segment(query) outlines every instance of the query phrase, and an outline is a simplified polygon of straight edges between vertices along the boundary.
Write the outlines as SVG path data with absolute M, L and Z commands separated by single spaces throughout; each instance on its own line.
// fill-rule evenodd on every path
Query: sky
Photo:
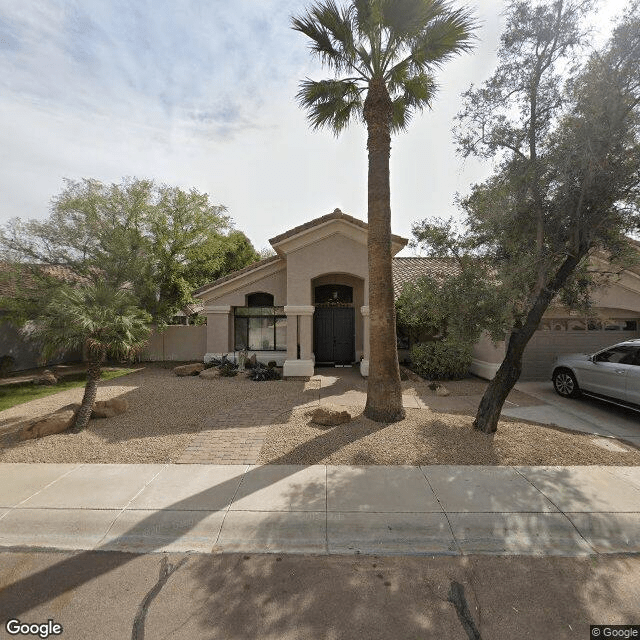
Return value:
M 46 218 L 52 198 L 63 189 L 63 179 L 95 178 L 109 184 L 125 177 L 151 178 L 159 182 L 207 193 L 213 203 L 225 205 L 237 228 L 246 233 L 256 248 L 267 248 L 269 238 L 337 208 L 366 221 L 366 139 L 363 125 L 354 125 L 337 139 L 329 131 L 313 131 L 295 100 L 299 82 L 307 77 L 318 80 L 329 76 L 309 54 L 305 36 L 290 29 L 290 16 L 302 14 L 309 0 L 42 0 L 0 0 L 0 225 L 11 218 Z M 487 79 L 495 68 L 504 4 L 499 0 L 469 1 L 479 24 L 477 49 L 446 64 L 436 77 L 440 88 L 432 110 L 415 117 L 407 132 L 393 137 L 391 157 L 392 232 L 410 237 L 412 223 L 427 218 L 457 216 L 454 197 L 490 174 L 490 165 L 456 155 L 451 129 L 464 90 Z M 629 0 L 599 0 L 600 11 L 593 24 L 601 41 L 608 35 L 612 19 L 621 13 Z

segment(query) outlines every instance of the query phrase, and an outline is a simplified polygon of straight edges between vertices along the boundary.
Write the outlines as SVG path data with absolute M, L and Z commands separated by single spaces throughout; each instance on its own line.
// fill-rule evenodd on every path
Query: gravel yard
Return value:
M 304 382 L 256 383 L 241 377 L 204 380 L 197 377 L 178 377 L 162 365 L 148 364 L 141 371 L 99 384 L 98 401 L 120 396 L 127 399 L 129 406 L 127 413 L 104 420 L 91 420 L 87 429 L 79 434 L 65 433 L 48 436 L 38 440 L 18 441 L 18 432 L 26 422 L 82 399 L 83 388 L 75 389 L 13 407 L 0 413 L 0 462 L 48 462 L 52 463 L 75 462 L 98 463 L 163 463 L 175 461 L 194 436 L 202 429 L 208 417 L 220 412 L 226 412 L 248 400 L 255 401 L 261 398 L 270 402 L 287 402 L 290 397 L 298 397 L 304 386 Z M 275 398 L 273 384 L 278 384 L 278 393 Z
M 484 381 L 473 379 L 444 383 L 451 393 L 449 397 L 436 397 L 424 382 L 403 381 L 404 394 L 420 397 L 431 409 L 407 409 L 407 419 L 392 425 L 374 423 L 362 416 L 363 403 L 341 402 L 336 408 L 349 410 L 354 418 L 350 423 L 328 428 L 312 426 L 308 413 L 321 397 L 326 404 L 342 394 L 362 394 L 367 382 L 349 371 L 327 370 L 307 383 L 300 381 L 253 382 L 242 376 L 204 380 L 197 377 L 176 377 L 167 366 L 149 363 L 143 369 L 129 375 L 100 383 L 98 399 L 125 397 L 130 405 L 127 413 L 105 420 L 91 420 L 87 429 L 79 434 L 65 433 L 22 442 L 18 438 L 19 431 L 26 423 L 82 398 L 83 388 L 74 389 L 26 403 L 0 412 L 0 462 L 172 463 L 177 460 L 192 440 L 214 417 L 254 406 L 277 407 L 281 412 L 278 420 L 270 426 L 258 462 L 268 464 L 421 464 L 640 465 L 640 451 L 624 443 L 508 419 L 501 422 L 498 433 L 492 437 L 472 431 L 473 409 L 486 385 Z M 513 392 L 508 400 L 521 406 L 540 403 L 522 392 Z

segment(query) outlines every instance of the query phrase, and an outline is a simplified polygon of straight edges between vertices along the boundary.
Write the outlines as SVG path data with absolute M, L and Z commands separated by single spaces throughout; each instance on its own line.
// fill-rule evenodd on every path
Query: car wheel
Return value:
M 573 373 L 567 369 L 558 369 L 553 374 L 553 382 L 555 391 L 561 396 L 569 398 L 574 398 L 580 395 L 579 387 L 576 379 Z

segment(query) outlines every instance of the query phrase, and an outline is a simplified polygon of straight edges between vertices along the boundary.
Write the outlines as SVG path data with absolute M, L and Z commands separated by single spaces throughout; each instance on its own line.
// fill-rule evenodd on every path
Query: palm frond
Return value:
M 353 80 L 332 80 L 314 81 L 307 79 L 301 83 L 301 88 L 297 96 L 298 103 L 307 111 L 307 116 L 313 128 L 317 129 L 325 127 L 330 129 L 337 135 L 348 126 L 350 122 L 361 116 L 362 108 L 361 88 Z
M 473 48 L 476 37 L 473 32 L 476 23 L 467 9 L 457 9 L 433 18 L 419 36 L 415 38 L 412 44 L 410 57 L 415 69 L 419 71 L 424 71 L 432 67 L 441 67 L 444 62 L 461 53 L 469 51 Z
M 41 344 L 44 357 L 48 359 L 54 355 L 88 346 L 91 352 L 117 356 L 125 356 L 143 347 L 149 334 L 150 315 L 136 306 L 135 301 L 129 293 L 101 282 L 86 286 L 62 289 L 57 292 L 33 324 L 29 337 Z
M 351 68 L 357 68 L 359 55 L 354 38 L 354 25 L 352 19 L 352 12 L 348 9 L 341 9 L 333 0 L 329 0 L 324 3 L 314 5 L 302 18 L 292 18 L 292 25 L 294 29 L 308 36 L 311 40 L 310 49 L 324 64 L 338 72 Z

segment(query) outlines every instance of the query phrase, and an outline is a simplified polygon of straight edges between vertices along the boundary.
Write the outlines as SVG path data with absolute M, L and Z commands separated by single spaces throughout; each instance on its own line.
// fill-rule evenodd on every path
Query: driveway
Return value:
M 505 407 L 502 414 L 509 417 L 525 419 L 545 424 L 554 425 L 582 432 L 591 433 L 605 437 L 616 437 L 640 446 L 640 413 L 588 397 L 582 397 L 578 399 L 566 399 L 561 397 L 554 391 L 551 381 L 545 382 L 537 381 L 533 382 L 519 382 L 515 388 L 542 401 L 540 405 L 523 407 Z

